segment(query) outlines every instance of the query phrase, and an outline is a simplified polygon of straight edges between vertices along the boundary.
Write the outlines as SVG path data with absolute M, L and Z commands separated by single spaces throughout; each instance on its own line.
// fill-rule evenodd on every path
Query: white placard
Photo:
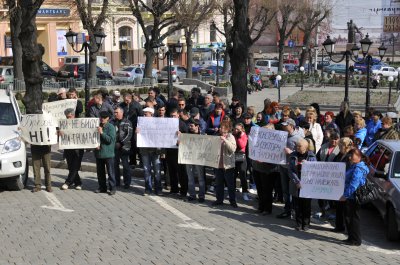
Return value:
M 77 99 L 66 99 L 64 100 L 60 100 L 51 102 L 47 102 L 42 104 L 42 110 L 47 112 L 51 114 L 56 120 L 63 119 L 65 119 L 65 116 L 64 111 L 69 108 L 76 110 L 77 103 Z
M 53 116 L 48 113 L 42 114 L 31 114 L 23 115 L 20 126 L 21 130 L 21 137 L 27 142 L 31 144 L 38 145 L 51 145 L 57 143 L 57 131 L 56 129 L 58 125 L 57 121 L 53 117 Z
M 179 119 L 175 118 L 167 118 L 145 117 L 138 117 L 138 123 L 137 128 L 139 129 L 139 133 L 137 135 L 137 147 L 156 148 L 177 148 L 177 143 L 178 137 L 177 133 L 179 129 Z
M 178 155 L 178 164 L 187 164 L 209 166 L 209 167 L 218 168 L 221 154 L 221 141 L 220 137 L 216 136 L 201 135 L 195 134 L 181 134 L 180 139 Z
M 253 126 L 249 135 L 249 142 L 248 140 L 249 148 L 249 157 L 254 160 L 264 162 L 275 164 L 286 164 L 286 155 L 284 151 L 287 144 L 287 137 L 288 133 L 285 131 L 280 131 L 274 130 L 258 127 Z
M 59 149 L 76 149 L 95 148 L 100 146 L 100 139 L 98 131 L 99 122 L 99 118 L 76 118 L 74 119 L 65 119 L 59 120 L 59 128 L 60 132 L 59 141 Z
M 341 162 L 306 162 L 302 164 L 301 173 L 301 182 L 300 197 L 305 198 L 321 199 L 334 200 L 338 200 L 342 196 L 344 191 L 345 177 L 346 164 Z

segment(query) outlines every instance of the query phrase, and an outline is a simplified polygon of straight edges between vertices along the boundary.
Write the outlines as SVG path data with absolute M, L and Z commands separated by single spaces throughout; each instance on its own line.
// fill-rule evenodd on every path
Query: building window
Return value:
M 124 27 L 119 28 L 118 32 L 119 34 L 119 42 L 120 56 L 120 60 L 121 64 L 125 65 L 129 65 L 132 63 L 130 59 L 131 59 L 131 55 L 130 57 L 129 54 L 132 49 L 132 30 L 131 28 L 127 26 L 122 26 Z

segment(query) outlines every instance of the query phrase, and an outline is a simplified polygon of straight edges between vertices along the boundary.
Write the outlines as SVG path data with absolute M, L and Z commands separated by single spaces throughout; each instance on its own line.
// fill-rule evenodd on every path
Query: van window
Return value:
M 103 58 L 103 62 L 104 64 L 108 64 L 109 63 L 107 58 Z
M 261 60 L 263 61 L 257 61 L 256 64 L 258 66 L 268 66 L 268 61 Z
M 271 67 L 279 67 L 279 62 L 277 61 L 272 61 L 271 63 Z
M 140 68 L 136 68 L 135 71 L 136 74 L 142 74 L 142 72 Z

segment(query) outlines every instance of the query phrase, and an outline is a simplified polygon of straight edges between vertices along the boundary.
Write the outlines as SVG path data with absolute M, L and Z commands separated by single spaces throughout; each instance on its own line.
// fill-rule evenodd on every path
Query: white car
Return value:
M 8 89 L 1 89 L 0 92 L 0 182 L 6 185 L 9 190 L 22 190 L 26 184 L 28 177 L 28 167 L 26 147 L 20 136 L 19 130 L 21 115 L 17 102 L 12 92 Z
M 140 83 L 143 78 L 144 73 L 142 69 L 143 68 L 132 66 L 126 66 L 114 72 L 114 76 L 113 80 L 118 83 L 118 82 L 129 83 L 134 83 L 135 79 L 138 78 L 140 79 Z
M 395 78 L 397 78 L 398 74 L 397 70 L 393 67 L 387 66 L 383 66 L 379 69 L 373 70 L 372 72 L 373 74 L 382 76 L 386 77 L 393 76 Z

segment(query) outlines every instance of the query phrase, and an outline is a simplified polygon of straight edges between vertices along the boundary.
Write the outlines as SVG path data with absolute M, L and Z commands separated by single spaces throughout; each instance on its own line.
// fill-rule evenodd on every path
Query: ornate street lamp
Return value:
M 389 76 L 388 78 L 389 84 L 389 89 L 388 104 L 388 108 L 389 108 L 391 101 L 391 97 L 392 83 L 394 79 L 394 78 L 393 76 Z
M 278 102 L 281 102 L 281 95 L 280 82 L 282 78 L 281 75 L 277 75 L 276 77 L 278 89 Z
M 219 66 L 220 54 L 223 53 L 224 53 L 226 45 L 225 46 L 225 42 L 221 47 L 213 47 L 215 46 L 211 43 L 209 46 L 212 50 L 214 54 L 216 54 L 217 67 L 216 68 L 216 87 L 220 86 L 219 85 Z
M 70 28 L 68 32 L 65 34 L 65 39 L 66 37 L 67 41 L 74 51 L 78 53 L 82 52 L 84 50 L 85 72 L 85 113 L 87 117 L 89 115 L 88 104 L 88 103 L 90 99 L 90 89 L 88 83 L 88 60 L 87 55 L 88 57 L 88 51 L 90 47 L 90 42 L 84 41 L 80 49 L 76 49 L 74 48 L 79 46 L 78 45 L 77 38 L 78 34 L 74 32 Z M 94 35 L 96 47 L 96 49 L 91 52 L 95 53 L 99 50 L 106 36 L 103 32 L 95 32 Z
M 304 70 L 305 70 L 304 66 L 301 66 L 299 70 L 300 70 L 301 74 L 301 91 L 303 91 L 304 77 Z

